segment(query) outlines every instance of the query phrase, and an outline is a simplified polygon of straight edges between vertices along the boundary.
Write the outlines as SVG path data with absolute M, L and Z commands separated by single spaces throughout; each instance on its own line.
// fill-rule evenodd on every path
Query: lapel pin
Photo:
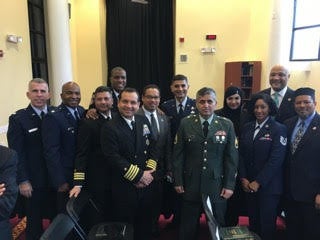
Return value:
M 312 129 L 315 130 L 318 128 L 314 126 Z

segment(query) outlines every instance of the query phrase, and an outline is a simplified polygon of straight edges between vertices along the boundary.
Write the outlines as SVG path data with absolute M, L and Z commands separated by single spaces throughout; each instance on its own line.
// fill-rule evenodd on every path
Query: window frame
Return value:
M 319 37 L 318 48 L 318 54 L 317 58 L 294 58 L 294 51 L 295 37 L 297 32 L 302 30 L 320 28 L 320 22 L 319 20 L 319 24 L 309 25 L 307 25 L 296 27 L 296 23 L 297 7 L 297 3 L 299 0 L 295 0 L 294 0 L 293 11 L 293 21 L 292 26 L 291 41 L 290 52 L 289 61 L 294 61 L 292 62 L 301 61 L 319 61 L 320 59 L 320 39 Z M 303 1 L 304 0 L 300 0 L 301 1 Z

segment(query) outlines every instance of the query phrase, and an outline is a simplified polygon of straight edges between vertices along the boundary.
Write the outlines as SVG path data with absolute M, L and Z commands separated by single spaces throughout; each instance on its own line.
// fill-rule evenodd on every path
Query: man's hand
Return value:
M 143 173 L 143 174 L 140 180 L 138 181 L 140 182 L 146 186 L 147 186 L 152 182 L 154 178 L 153 179 L 152 173 L 156 170 L 145 170 Z
M 260 184 L 256 181 L 252 181 L 254 182 L 249 183 L 248 188 L 249 186 L 250 192 L 257 192 L 260 186 Z
M 226 199 L 229 199 L 233 194 L 233 190 L 228 189 L 224 188 L 223 188 L 221 192 L 220 196 Z
M 246 192 L 250 192 L 249 183 L 250 183 L 246 178 L 242 178 L 241 180 L 241 184 L 244 191 Z
M 19 190 L 20 194 L 27 198 L 30 198 L 32 196 L 32 192 L 33 190 L 32 186 L 29 181 L 25 181 L 27 182 L 20 183 L 19 186 Z
M 69 198 L 70 198 L 74 196 L 75 198 L 80 194 L 81 190 L 81 186 L 75 186 L 70 190 L 69 194 Z
M 6 190 L 5 185 L 3 182 L 1 185 L 0 183 L 0 196 L 3 195 L 3 194 L 5 191 Z
M 64 183 L 61 185 L 60 186 L 58 189 L 58 192 L 65 192 L 69 191 L 69 184 L 68 183 Z
M 86 113 L 86 118 L 89 119 L 95 119 L 93 120 L 98 119 L 98 117 L 97 110 L 94 108 L 90 108 L 92 109 L 88 109 Z
M 319 210 L 320 210 L 320 194 L 317 194 L 315 198 L 315 208 Z
M 176 192 L 179 194 L 184 193 L 184 190 L 183 186 L 176 186 L 174 187 Z

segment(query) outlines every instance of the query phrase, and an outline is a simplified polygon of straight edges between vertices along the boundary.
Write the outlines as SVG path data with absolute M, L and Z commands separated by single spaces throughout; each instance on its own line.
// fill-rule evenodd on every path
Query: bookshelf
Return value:
M 239 87 L 243 90 L 244 94 L 244 102 L 250 100 L 252 94 L 260 91 L 261 75 L 261 61 L 241 61 L 237 62 L 225 62 L 225 89 L 231 86 L 235 86 Z

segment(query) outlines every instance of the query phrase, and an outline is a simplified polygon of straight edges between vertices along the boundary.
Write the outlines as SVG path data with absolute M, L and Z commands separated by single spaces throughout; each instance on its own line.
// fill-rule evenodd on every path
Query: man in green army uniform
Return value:
M 202 196 L 209 196 L 213 214 L 220 226 L 224 226 L 224 221 L 227 199 L 232 196 L 235 183 L 238 161 L 237 145 L 233 125 L 231 121 L 223 117 L 213 114 L 217 104 L 215 90 L 206 87 L 199 90 L 196 97 L 196 104 L 199 114 L 191 115 L 182 120 L 174 142 L 173 163 L 173 169 L 175 181 L 175 190 L 183 196 L 182 211 L 179 239 L 184 240 L 193 240 L 197 238 L 197 231 L 199 220 L 199 216 L 202 209 Z

